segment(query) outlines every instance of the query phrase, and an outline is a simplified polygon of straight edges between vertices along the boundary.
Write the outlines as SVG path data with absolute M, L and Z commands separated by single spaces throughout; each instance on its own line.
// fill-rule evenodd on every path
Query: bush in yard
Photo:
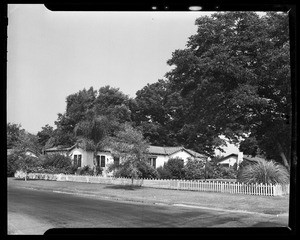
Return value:
M 234 167 L 225 167 L 221 165 L 218 165 L 216 162 L 212 161 L 208 163 L 206 169 L 207 174 L 206 178 L 211 179 L 234 179 L 238 176 L 236 176 L 236 169 L 235 171 Z
M 192 159 L 188 158 L 188 160 L 185 166 L 184 167 L 184 171 L 185 179 L 189 180 L 200 179 L 204 179 L 205 177 L 205 163 L 201 160 Z
M 250 164 L 242 168 L 239 175 L 238 176 L 238 180 L 239 182 L 250 183 L 256 183 L 261 184 L 259 183 L 268 184 L 285 184 L 289 183 L 290 179 L 290 176 L 288 170 L 282 165 L 273 161 L 271 161 L 261 160 L 254 164 Z
M 34 157 L 26 155 L 24 152 L 20 151 L 15 151 L 15 152 L 8 156 L 7 157 L 7 176 L 14 176 L 14 174 L 17 170 L 21 170 L 28 173 L 30 172 L 34 172 L 34 170 L 38 167 L 40 167 L 42 163 L 41 162 L 39 158 Z
M 7 157 L 7 176 L 10 177 L 14 176 L 14 173 L 18 170 L 18 166 L 19 156 L 16 154 L 12 154 L 8 156 Z
M 161 166 L 157 168 L 157 171 L 160 179 L 171 179 L 172 177 L 172 176 L 171 172 L 165 167 L 165 163 L 164 166 Z
M 139 170 L 141 173 L 141 178 L 152 178 L 156 179 L 159 178 L 159 175 L 156 169 L 149 164 L 145 162 L 140 162 L 139 167 L 138 165 Z
M 94 173 L 93 169 L 88 166 L 85 166 L 76 170 L 78 171 L 76 173 L 79 175 L 87 175 L 92 176 Z
M 57 173 L 67 173 L 71 171 L 73 167 L 70 157 L 59 154 L 50 154 L 42 157 L 43 159 L 43 164 L 42 166 L 46 169 L 53 169 L 54 173 L 57 170 Z M 54 170 L 55 168 L 56 170 Z
M 185 177 L 184 174 L 184 160 L 180 158 L 170 158 L 166 163 L 165 162 L 163 166 L 165 173 L 170 173 L 169 178 L 174 179 L 182 179 Z M 168 174 L 167 175 L 168 177 Z
M 155 169 L 147 163 L 143 161 L 138 161 L 136 167 L 138 171 L 138 177 L 141 178 L 158 178 L 159 176 L 159 175 L 156 169 Z M 128 164 L 125 162 L 118 165 L 112 164 L 108 167 L 108 171 L 114 171 L 113 174 L 116 177 L 124 177 L 128 178 L 131 177 L 131 172 L 130 167 L 124 167 L 123 164 Z

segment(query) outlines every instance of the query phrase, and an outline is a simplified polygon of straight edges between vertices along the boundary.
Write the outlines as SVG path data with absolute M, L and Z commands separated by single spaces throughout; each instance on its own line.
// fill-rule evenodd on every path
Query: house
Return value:
M 161 166 L 170 159 L 173 158 L 180 158 L 184 160 L 185 165 L 188 159 L 189 158 L 196 159 L 200 159 L 204 161 L 208 158 L 204 155 L 196 152 L 192 150 L 184 148 L 185 147 L 170 147 L 154 146 L 150 145 L 148 149 L 149 156 L 149 160 L 150 165 L 156 168 L 160 167 Z
M 110 149 L 104 149 L 97 152 L 96 160 L 94 165 L 94 153 L 91 151 L 87 151 L 82 148 L 77 144 L 76 144 L 68 148 L 62 147 L 56 147 L 50 148 L 45 150 L 45 154 L 50 154 L 57 153 L 65 155 L 70 157 L 73 161 L 73 163 L 80 167 L 88 166 L 92 168 L 96 166 L 100 166 L 103 170 L 104 175 L 112 175 L 107 171 L 109 164 L 116 163 L 116 164 L 120 162 L 120 158 L 114 158 L 111 153 Z M 204 155 L 183 147 L 170 147 L 154 146 L 150 145 L 148 149 L 149 159 L 148 157 L 149 164 L 155 168 L 157 168 L 161 166 L 171 158 L 182 158 L 185 164 L 189 158 L 195 159 L 199 159 L 205 161 L 208 157 Z
M 238 154 L 233 153 L 223 157 L 222 158 L 218 160 L 218 164 L 219 164 L 226 167 L 233 167 L 236 162 L 237 166 L 239 164 L 243 161 L 246 161 L 250 163 L 255 163 L 261 160 L 263 160 L 263 158 L 257 157 L 253 157 L 249 155 L 244 155 L 243 152 L 239 152 Z
M 26 148 L 25 151 L 25 155 L 37 158 L 39 154 L 40 153 L 37 153 L 34 151 L 28 148 Z M 7 156 L 8 156 L 14 153 L 15 151 L 15 149 L 7 149 Z

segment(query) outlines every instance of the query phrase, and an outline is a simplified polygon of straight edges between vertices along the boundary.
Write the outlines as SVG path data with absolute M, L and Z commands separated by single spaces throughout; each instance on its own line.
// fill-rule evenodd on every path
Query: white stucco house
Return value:
M 71 147 L 66 148 L 58 147 L 49 148 L 44 151 L 46 155 L 47 154 L 58 153 L 63 155 L 68 156 L 72 159 L 73 163 L 80 167 L 88 166 L 92 168 L 96 166 L 100 166 L 104 170 L 102 175 L 108 176 L 112 174 L 108 172 L 108 168 L 109 164 L 121 162 L 119 158 L 114 158 L 111 153 L 110 149 L 105 149 L 97 152 L 96 165 L 94 164 L 93 157 L 94 153 L 91 151 L 87 151 L 80 147 L 80 146 L 76 144 Z M 148 153 L 149 155 L 148 160 L 150 165 L 156 168 L 161 166 L 171 158 L 182 158 L 185 164 L 189 158 L 202 160 L 206 161 L 208 157 L 204 155 L 183 147 L 170 147 L 154 146 L 150 145 L 148 149 Z
M 238 165 L 242 162 L 245 161 L 247 161 L 251 163 L 254 163 L 262 159 L 263 158 L 257 157 L 253 157 L 249 155 L 244 155 L 243 152 L 238 152 L 238 154 L 234 153 L 230 154 L 219 159 L 218 163 L 219 165 L 223 165 L 225 167 L 233 167 L 235 163 Z

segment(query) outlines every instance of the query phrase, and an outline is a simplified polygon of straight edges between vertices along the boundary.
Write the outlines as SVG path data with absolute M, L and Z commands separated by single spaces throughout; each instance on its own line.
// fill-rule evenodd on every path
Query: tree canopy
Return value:
M 168 63 L 175 67 L 166 74 L 173 90 L 180 92 L 182 97 L 189 103 L 189 115 L 186 120 L 191 129 L 191 137 L 204 134 L 206 137 L 217 140 L 219 135 L 223 135 L 234 142 L 238 141 L 239 137 L 255 137 L 260 148 L 268 158 L 274 158 L 278 161 L 282 161 L 289 168 L 291 123 L 289 120 L 291 116 L 291 92 L 290 69 L 288 19 L 287 14 L 271 12 L 260 18 L 255 12 L 229 12 L 213 14 L 209 17 L 201 17 L 196 20 L 197 34 L 190 37 L 185 49 L 175 51 Z M 213 139 L 210 144 L 214 143 Z

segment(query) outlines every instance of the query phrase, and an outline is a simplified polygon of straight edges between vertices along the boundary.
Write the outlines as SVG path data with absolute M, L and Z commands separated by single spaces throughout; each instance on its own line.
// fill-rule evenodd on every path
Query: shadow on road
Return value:
M 140 186 L 123 185 L 107 185 L 109 186 L 105 186 L 104 188 L 109 189 L 118 189 L 131 190 L 135 190 L 143 188 Z
M 270 222 L 259 222 L 255 224 L 250 227 L 287 227 L 283 225 L 278 223 Z

